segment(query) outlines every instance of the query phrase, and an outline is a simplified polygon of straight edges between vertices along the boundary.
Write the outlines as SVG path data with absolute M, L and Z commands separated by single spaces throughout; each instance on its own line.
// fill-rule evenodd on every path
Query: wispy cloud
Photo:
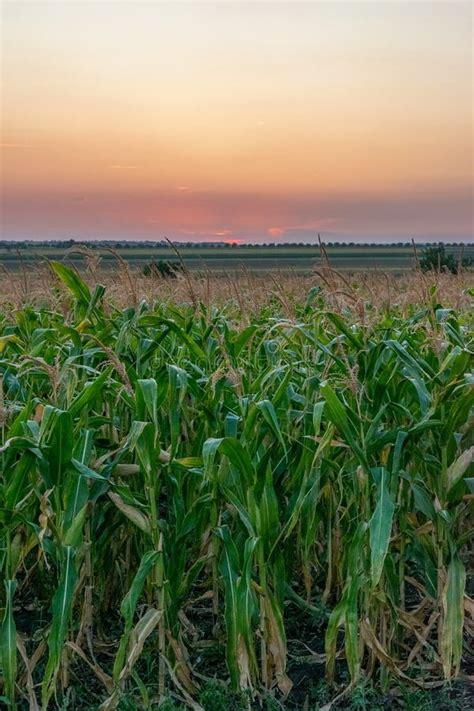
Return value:
M 219 229 L 211 232 L 210 234 L 213 235 L 221 237 L 225 237 L 229 236 L 233 234 L 233 230 L 229 229 Z

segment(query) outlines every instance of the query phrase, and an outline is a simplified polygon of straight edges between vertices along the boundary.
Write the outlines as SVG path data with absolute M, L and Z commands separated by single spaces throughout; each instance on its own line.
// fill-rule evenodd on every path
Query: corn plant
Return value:
M 353 687 L 364 675 L 387 688 L 396 681 L 428 688 L 460 674 L 474 634 L 474 603 L 468 595 L 472 563 L 473 439 L 472 323 L 466 313 L 442 308 L 433 292 L 426 306 L 384 310 L 367 320 L 351 310 L 332 311 L 322 291 L 313 291 L 289 319 L 275 301 L 243 322 L 235 305 L 141 303 L 120 310 L 107 300 L 100 284 L 92 289 L 70 267 L 54 262 L 52 266 L 63 294 L 63 311 L 27 307 L 0 316 L 0 517 L 1 623 L 0 656 L 3 702 L 9 707 L 54 708 L 83 675 L 93 675 L 102 689 L 95 700 L 102 709 L 116 709 L 124 693 L 138 694 L 144 704 L 173 693 L 195 709 L 204 677 L 212 675 L 212 661 L 206 667 L 204 651 L 214 660 L 224 657 L 230 686 L 252 698 L 269 691 L 286 699 L 292 689 L 291 646 L 317 611 L 322 611 L 318 628 L 328 682 L 340 688 L 342 664 Z M 289 611 L 298 609 L 297 629 Z

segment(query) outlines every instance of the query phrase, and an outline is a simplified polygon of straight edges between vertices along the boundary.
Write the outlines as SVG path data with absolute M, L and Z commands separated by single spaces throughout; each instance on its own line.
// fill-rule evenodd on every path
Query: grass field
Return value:
M 193 271 L 199 270 L 203 271 L 224 272 L 234 271 L 244 266 L 257 271 L 263 271 L 279 269 L 291 269 L 301 273 L 308 273 L 321 264 L 321 254 L 318 244 L 313 247 L 303 246 L 239 246 L 207 247 L 198 245 L 194 247 L 179 247 L 180 254 L 187 268 Z M 368 246 L 364 245 L 356 246 L 343 245 L 338 247 L 327 247 L 327 254 L 335 269 L 355 270 L 379 268 L 385 270 L 403 271 L 413 269 L 416 263 L 413 248 L 409 246 Z M 11 248 L 7 249 L 0 244 L 0 264 L 8 270 L 20 270 L 23 261 L 24 267 L 36 267 L 46 260 L 67 260 L 79 268 L 83 267 L 86 256 L 79 251 L 60 249 L 53 247 L 26 247 L 19 252 Z M 117 244 L 113 252 L 98 248 L 92 250 L 96 258 L 100 257 L 102 268 L 114 268 L 116 264 L 118 255 L 132 266 L 140 267 L 153 259 L 173 260 L 177 258 L 171 247 L 124 247 Z M 465 256 L 474 258 L 474 244 L 468 244 L 463 247 L 452 247 L 447 249 L 458 256 L 462 251 Z
M 224 279 L 185 274 L 174 280 L 146 279 L 124 266 L 112 273 L 91 262 L 83 275 L 59 261 L 49 269 L 21 270 L 3 281 L 0 297 L 0 569 L 2 578 L 0 656 L 3 704 L 12 709 L 146 709 L 223 711 L 227 709 L 472 709 L 474 621 L 473 454 L 473 274 L 431 276 L 419 273 L 398 278 L 377 272 L 349 278 L 326 265 L 317 276 L 298 277 L 285 272 Z

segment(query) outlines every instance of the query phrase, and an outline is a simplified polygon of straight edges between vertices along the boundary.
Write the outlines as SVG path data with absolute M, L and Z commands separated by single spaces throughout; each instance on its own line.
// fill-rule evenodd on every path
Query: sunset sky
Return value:
M 470 241 L 473 237 L 472 154 L 473 144 L 472 43 L 472 6 L 470 2 L 193 2 L 41 1 L 3 0 L 1 12 L 2 113 L 1 122 L 2 239 L 142 239 L 278 241 L 310 241 L 320 232 L 328 239 L 371 241 L 450 239 Z

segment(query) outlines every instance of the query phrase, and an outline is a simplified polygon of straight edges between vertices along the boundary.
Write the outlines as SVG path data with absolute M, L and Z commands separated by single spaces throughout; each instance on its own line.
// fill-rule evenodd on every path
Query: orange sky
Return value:
M 308 240 L 319 231 L 336 239 L 472 239 L 472 5 L 467 2 L 337 2 L 173 2 L 27 2 L 11 0 L 2 4 L 2 113 L 1 118 L 2 238 L 102 238 L 191 239 Z

